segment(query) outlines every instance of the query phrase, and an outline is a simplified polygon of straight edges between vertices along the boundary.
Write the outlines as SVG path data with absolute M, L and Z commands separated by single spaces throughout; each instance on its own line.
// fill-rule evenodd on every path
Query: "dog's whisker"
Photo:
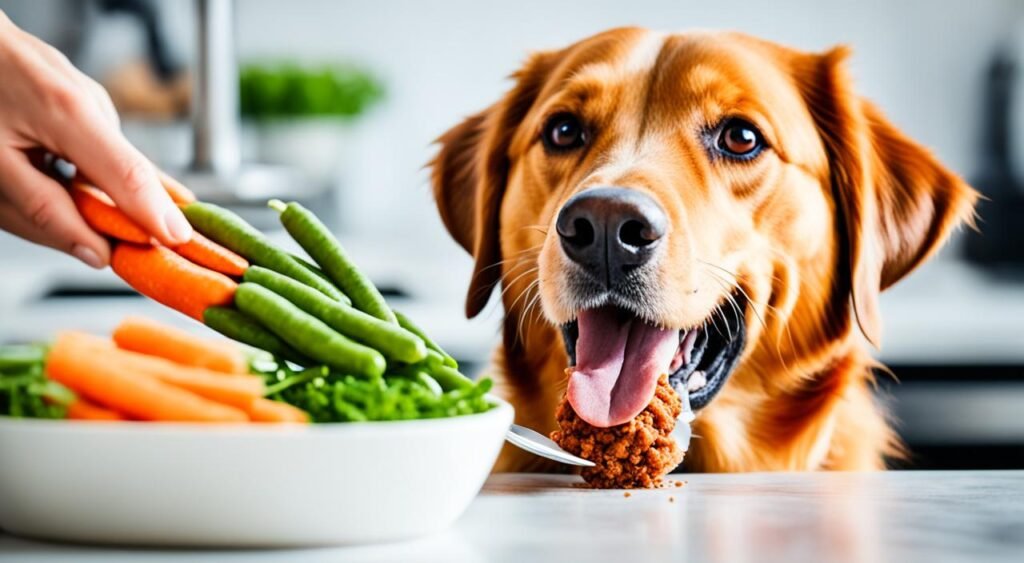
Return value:
M 510 269 L 521 266 L 523 264 L 534 264 L 537 257 L 536 253 L 531 255 L 525 255 L 513 258 L 510 258 L 502 261 L 499 265 L 509 266 Z M 505 272 L 501 275 L 507 276 L 510 272 Z
M 508 266 L 507 271 L 502 272 L 499 277 L 502 284 L 507 283 L 509 277 L 517 273 L 516 270 L 525 267 L 536 266 L 531 260 L 520 260 Z
M 723 333 L 718 325 L 717 319 L 717 315 L 711 315 L 710 318 L 712 325 L 717 333 L 721 336 L 725 337 L 726 335 Z
M 782 361 L 784 368 L 788 370 L 788 363 L 782 353 L 781 340 L 783 336 L 787 336 L 791 349 L 795 346 L 790 325 L 783 318 L 778 308 L 772 305 L 766 301 L 762 304 L 755 302 L 738 282 L 734 287 L 739 290 L 749 302 L 755 305 L 752 310 L 767 331 L 767 326 L 765 321 L 761 316 L 756 305 L 764 306 L 766 314 L 775 314 L 782 328 L 777 334 L 774 344 L 777 357 Z M 714 264 L 698 259 L 700 262 L 727 272 L 735 276 L 736 275 Z M 778 276 L 772 274 L 770 278 L 774 281 L 782 281 Z M 776 249 L 770 249 L 773 251 L 778 252 Z
M 506 310 L 506 315 L 517 315 L 516 308 L 520 300 L 529 294 L 535 284 L 539 284 L 539 280 L 534 280 L 522 291 L 516 297 L 512 303 Z M 515 342 L 522 342 L 522 336 L 520 331 L 520 327 L 517 322 L 517 328 L 515 334 Z
M 530 301 L 525 308 L 523 316 L 521 316 L 519 321 L 520 325 L 526 317 L 532 314 L 532 311 L 536 309 L 536 304 L 538 304 L 541 297 L 541 294 L 539 290 L 537 290 L 534 297 Z M 532 316 L 529 321 L 526 325 L 528 331 L 532 322 Z M 523 336 L 524 339 L 528 338 L 529 335 L 524 333 Z
M 539 279 L 538 279 L 531 282 L 523 291 L 519 293 L 515 299 L 508 308 L 508 313 L 514 312 L 519 301 L 523 299 L 534 287 L 539 285 Z
M 532 290 L 535 284 L 530 284 L 520 295 L 516 302 L 518 302 L 520 298 L 524 298 L 524 304 L 520 311 L 515 312 L 517 317 L 516 336 L 517 341 L 525 343 L 527 339 L 523 327 L 523 320 L 529 307 L 529 303 L 532 299 Z
M 509 282 L 502 282 L 503 288 L 499 296 L 499 300 L 504 298 L 507 292 L 513 288 L 519 280 L 540 270 L 539 267 L 534 267 L 526 270 L 518 275 L 512 280 Z
M 730 294 L 727 294 L 727 300 L 736 316 L 738 320 L 743 318 L 743 313 L 741 308 L 734 297 Z
M 697 258 L 696 257 L 696 261 L 708 266 L 712 267 L 725 273 L 729 275 L 734 279 L 739 279 L 739 275 L 736 273 L 716 264 Z
M 716 282 L 723 290 L 726 296 L 727 301 L 739 318 L 742 318 L 742 314 L 737 304 L 731 294 L 731 288 L 727 281 L 722 279 L 710 271 L 705 270 L 705 273 L 709 274 L 712 280 Z M 730 326 L 726 323 L 727 329 Z M 731 338 L 731 327 L 730 330 L 730 340 Z
M 765 309 L 766 313 L 774 313 L 782 326 L 782 330 L 778 332 L 775 342 L 775 348 L 777 356 L 783 363 L 787 370 L 788 365 L 782 352 L 781 341 L 784 334 L 789 340 L 791 349 L 795 346 L 790 325 L 782 317 L 779 310 L 766 301 L 763 305 Z M 753 311 L 767 331 L 766 322 L 761 317 L 757 310 L 757 303 L 752 300 L 749 295 L 740 284 L 736 284 L 736 288 L 746 297 L 748 301 L 755 304 Z M 697 258 L 699 262 L 726 272 L 732 275 L 738 279 L 738 275 L 712 263 Z M 776 249 L 769 247 L 769 250 L 783 256 L 786 256 Z M 781 281 L 778 276 L 771 274 L 772 281 Z
M 539 254 L 540 249 L 536 247 L 525 251 L 518 252 L 509 257 L 487 267 L 491 267 L 505 265 L 512 263 L 510 270 L 525 263 L 530 264 L 534 263 Z M 506 276 L 511 272 L 506 272 L 501 275 Z
M 769 330 L 765 320 L 760 314 L 758 310 L 758 306 L 763 305 L 752 299 L 748 292 L 742 286 L 739 282 L 739 276 L 736 274 L 714 264 L 698 259 L 698 261 L 704 264 L 718 269 L 730 275 L 734 278 L 733 282 L 726 284 L 732 289 L 738 290 L 752 306 L 751 309 L 756 318 L 758 319 L 764 329 Z M 713 271 L 704 269 L 704 271 L 716 279 L 723 281 L 719 275 Z M 767 309 L 775 309 L 769 304 L 764 302 L 763 306 Z M 729 291 L 729 299 L 734 299 L 731 295 L 731 291 Z
M 533 230 L 541 233 L 545 235 L 548 233 L 548 227 L 544 225 L 528 225 L 520 227 L 520 230 Z
M 696 261 L 721 271 L 727 274 L 733 278 L 736 289 L 740 290 L 749 301 L 750 296 L 743 288 L 740 282 L 743 280 L 743 276 L 713 263 L 697 258 Z M 766 302 L 762 305 L 769 309 L 775 310 L 777 309 Z M 771 277 L 773 281 L 780 281 L 782 280 L 772 273 Z
M 526 336 L 523 331 L 523 322 L 531 306 L 535 299 L 539 298 L 540 294 L 538 289 L 534 298 L 527 297 L 526 303 L 527 303 L 522 312 L 518 314 L 518 318 L 516 336 L 520 342 L 525 342 Z M 528 296 L 533 291 L 539 288 L 539 278 L 529 285 L 526 290 L 523 291 L 517 299 L 517 301 L 524 296 Z
M 794 344 L 791 330 L 788 324 L 784 322 L 779 318 L 783 330 L 778 331 L 774 343 L 774 349 L 776 357 L 781 361 L 785 370 L 789 373 L 789 365 L 782 351 L 781 340 L 784 334 L 789 337 L 791 348 Z M 751 309 L 754 314 L 766 331 L 769 330 L 765 321 L 757 311 L 756 302 L 752 300 L 743 288 L 736 284 L 734 289 L 737 289 L 745 296 L 748 301 L 754 305 Z M 709 270 L 704 271 L 720 284 L 725 281 L 713 271 Z M 765 303 L 766 312 L 774 312 L 778 315 L 777 309 Z M 734 309 L 736 307 L 735 300 L 730 294 L 728 299 L 733 302 Z
M 493 263 L 481 269 L 477 274 L 482 273 L 496 267 L 499 267 L 508 263 L 514 260 L 517 262 L 524 260 L 528 260 L 532 257 L 523 255 L 531 252 L 535 252 L 539 255 L 540 250 L 543 245 L 541 244 L 517 252 L 508 257 Z
M 508 269 L 500 274 L 501 283 L 507 283 L 510 276 L 516 274 L 516 270 L 524 267 L 531 268 L 536 268 L 537 266 L 536 262 L 528 258 L 518 261 L 508 266 Z
M 499 303 L 503 303 L 507 293 L 513 289 L 521 278 L 531 275 L 535 270 L 532 268 L 525 270 L 514 279 L 510 281 L 505 279 L 501 283 L 502 288 L 499 294 L 498 299 Z

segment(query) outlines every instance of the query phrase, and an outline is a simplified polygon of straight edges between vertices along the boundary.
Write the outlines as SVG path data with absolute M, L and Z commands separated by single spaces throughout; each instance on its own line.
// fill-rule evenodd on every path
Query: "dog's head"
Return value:
M 433 165 L 433 185 L 440 213 L 450 233 L 477 261 L 465 308 L 469 317 L 478 313 L 499 284 L 507 314 L 521 320 L 537 302 L 547 321 L 562 328 L 569 360 L 576 366 L 568 382 L 568 397 L 581 417 L 601 427 L 632 419 L 649 401 L 659 374 L 668 373 L 674 386 L 688 387 L 698 408 L 711 399 L 740 361 L 780 362 L 799 379 L 801 363 L 848 339 L 856 328 L 873 343 L 880 341 L 877 295 L 932 254 L 956 224 L 970 217 L 976 194 L 926 150 L 896 130 L 874 106 L 854 94 L 844 65 L 845 49 L 810 55 L 735 33 L 660 34 L 633 28 L 605 32 L 559 51 L 536 53 L 515 76 L 516 86 L 500 101 L 446 132 Z M 782 387 L 793 383 L 759 375 L 778 371 L 751 368 L 736 385 Z

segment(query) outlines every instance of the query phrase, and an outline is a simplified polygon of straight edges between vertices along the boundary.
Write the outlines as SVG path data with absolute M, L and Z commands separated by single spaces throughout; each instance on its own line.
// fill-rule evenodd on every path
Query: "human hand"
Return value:
M 78 172 L 108 194 L 122 210 L 163 244 L 172 245 L 188 242 L 192 235 L 191 226 L 161 186 L 161 175 L 153 164 L 126 140 L 120 130 L 118 115 L 106 91 L 96 82 L 79 71 L 57 50 L 17 27 L 0 10 L 0 119 L 0 228 L 31 241 L 69 253 L 94 268 L 106 267 L 110 258 L 110 247 L 106 240 L 91 229 L 77 211 L 70 196 L 60 184 L 36 167 L 29 155 L 40 150 L 58 155 L 74 164 Z

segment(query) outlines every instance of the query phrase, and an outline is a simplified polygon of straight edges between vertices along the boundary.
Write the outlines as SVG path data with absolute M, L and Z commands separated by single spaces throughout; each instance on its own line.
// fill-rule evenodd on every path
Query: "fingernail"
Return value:
M 192 236 L 192 227 L 178 208 L 171 208 L 165 216 L 165 221 L 169 234 L 173 241 L 182 244 L 188 242 Z
M 95 269 L 102 269 L 105 265 L 97 253 L 85 246 L 76 244 L 71 250 L 71 254 L 87 265 Z

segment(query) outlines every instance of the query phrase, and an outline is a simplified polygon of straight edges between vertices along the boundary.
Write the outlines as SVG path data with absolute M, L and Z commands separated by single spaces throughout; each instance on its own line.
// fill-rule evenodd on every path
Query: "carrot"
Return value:
M 163 358 L 116 348 L 110 340 L 85 333 L 72 333 L 64 338 L 66 342 L 73 344 L 82 350 L 93 350 L 96 355 L 110 360 L 135 371 L 139 376 L 156 378 L 164 382 L 189 391 L 207 399 L 246 410 L 253 401 L 262 395 L 265 388 L 261 378 L 249 375 L 234 375 L 178 364 Z
M 115 272 L 132 287 L 144 295 L 202 322 L 204 310 L 210 306 L 231 304 L 238 284 L 223 274 L 206 269 L 191 262 L 164 247 L 144 247 L 128 244 L 118 244 L 112 254 L 111 266 Z
M 46 366 L 47 375 L 89 399 L 103 406 L 141 420 L 167 421 L 222 422 L 245 422 L 249 418 L 244 411 L 205 399 L 154 377 L 140 377 L 136 368 L 118 360 L 107 353 L 97 353 L 96 347 L 87 345 L 73 333 L 61 333 L 49 351 Z
M 277 423 L 309 423 L 309 414 L 296 407 L 289 404 L 264 398 L 259 398 L 252 402 L 247 411 L 252 421 L 256 422 Z
M 150 244 L 150 235 L 136 223 L 115 206 L 104 193 L 93 187 L 75 180 L 70 191 L 73 200 L 78 210 L 89 226 L 98 232 L 116 239 L 141 244 Z
M 180 206 L 189 204 L 196 201 L 196 195 L 175 179 L 162 171 L 159 174 L 162 185 L 174 203 Z
M 130 316 L 123 319 L 113 332 L 112 337 L 118 347 L 127 350 L 164 358 L 179 364 L 203 368 L 226 373 L 248 373 L 249 366 L 242 348 L 234 342 L 222 339 L 215 340 L 198 337 L 185 331 L 138 316 Z
M 71 195 L 79 211 L 88 224 L 96 231 L 119 240 L 143 245 L 150 244 L 151 238 L 147 232 L 119 209 L 106 194 L 81 180 L 75 180 L 72 186 Z M 179 254 L 197 264 L 221 273 L 240 277 L 250 264 L 242 257 L 210 240 L 198 232 L 194 232 L 191 241 L 173 248 Z
M 199 265 L 230 276 L 241 277 L 250 265 L 244 258 L 209 239 L 197 231 L 193 231 L 193 238 L 187 243 L 173 247 L 174 251 L 191 261 Z
M 67 407 L 67 418 L 71 420 L 117 421 L 122 420 L 127 420 L 124 416 L 117 412 L 97 405 L 83 398 L 79 397 Z

